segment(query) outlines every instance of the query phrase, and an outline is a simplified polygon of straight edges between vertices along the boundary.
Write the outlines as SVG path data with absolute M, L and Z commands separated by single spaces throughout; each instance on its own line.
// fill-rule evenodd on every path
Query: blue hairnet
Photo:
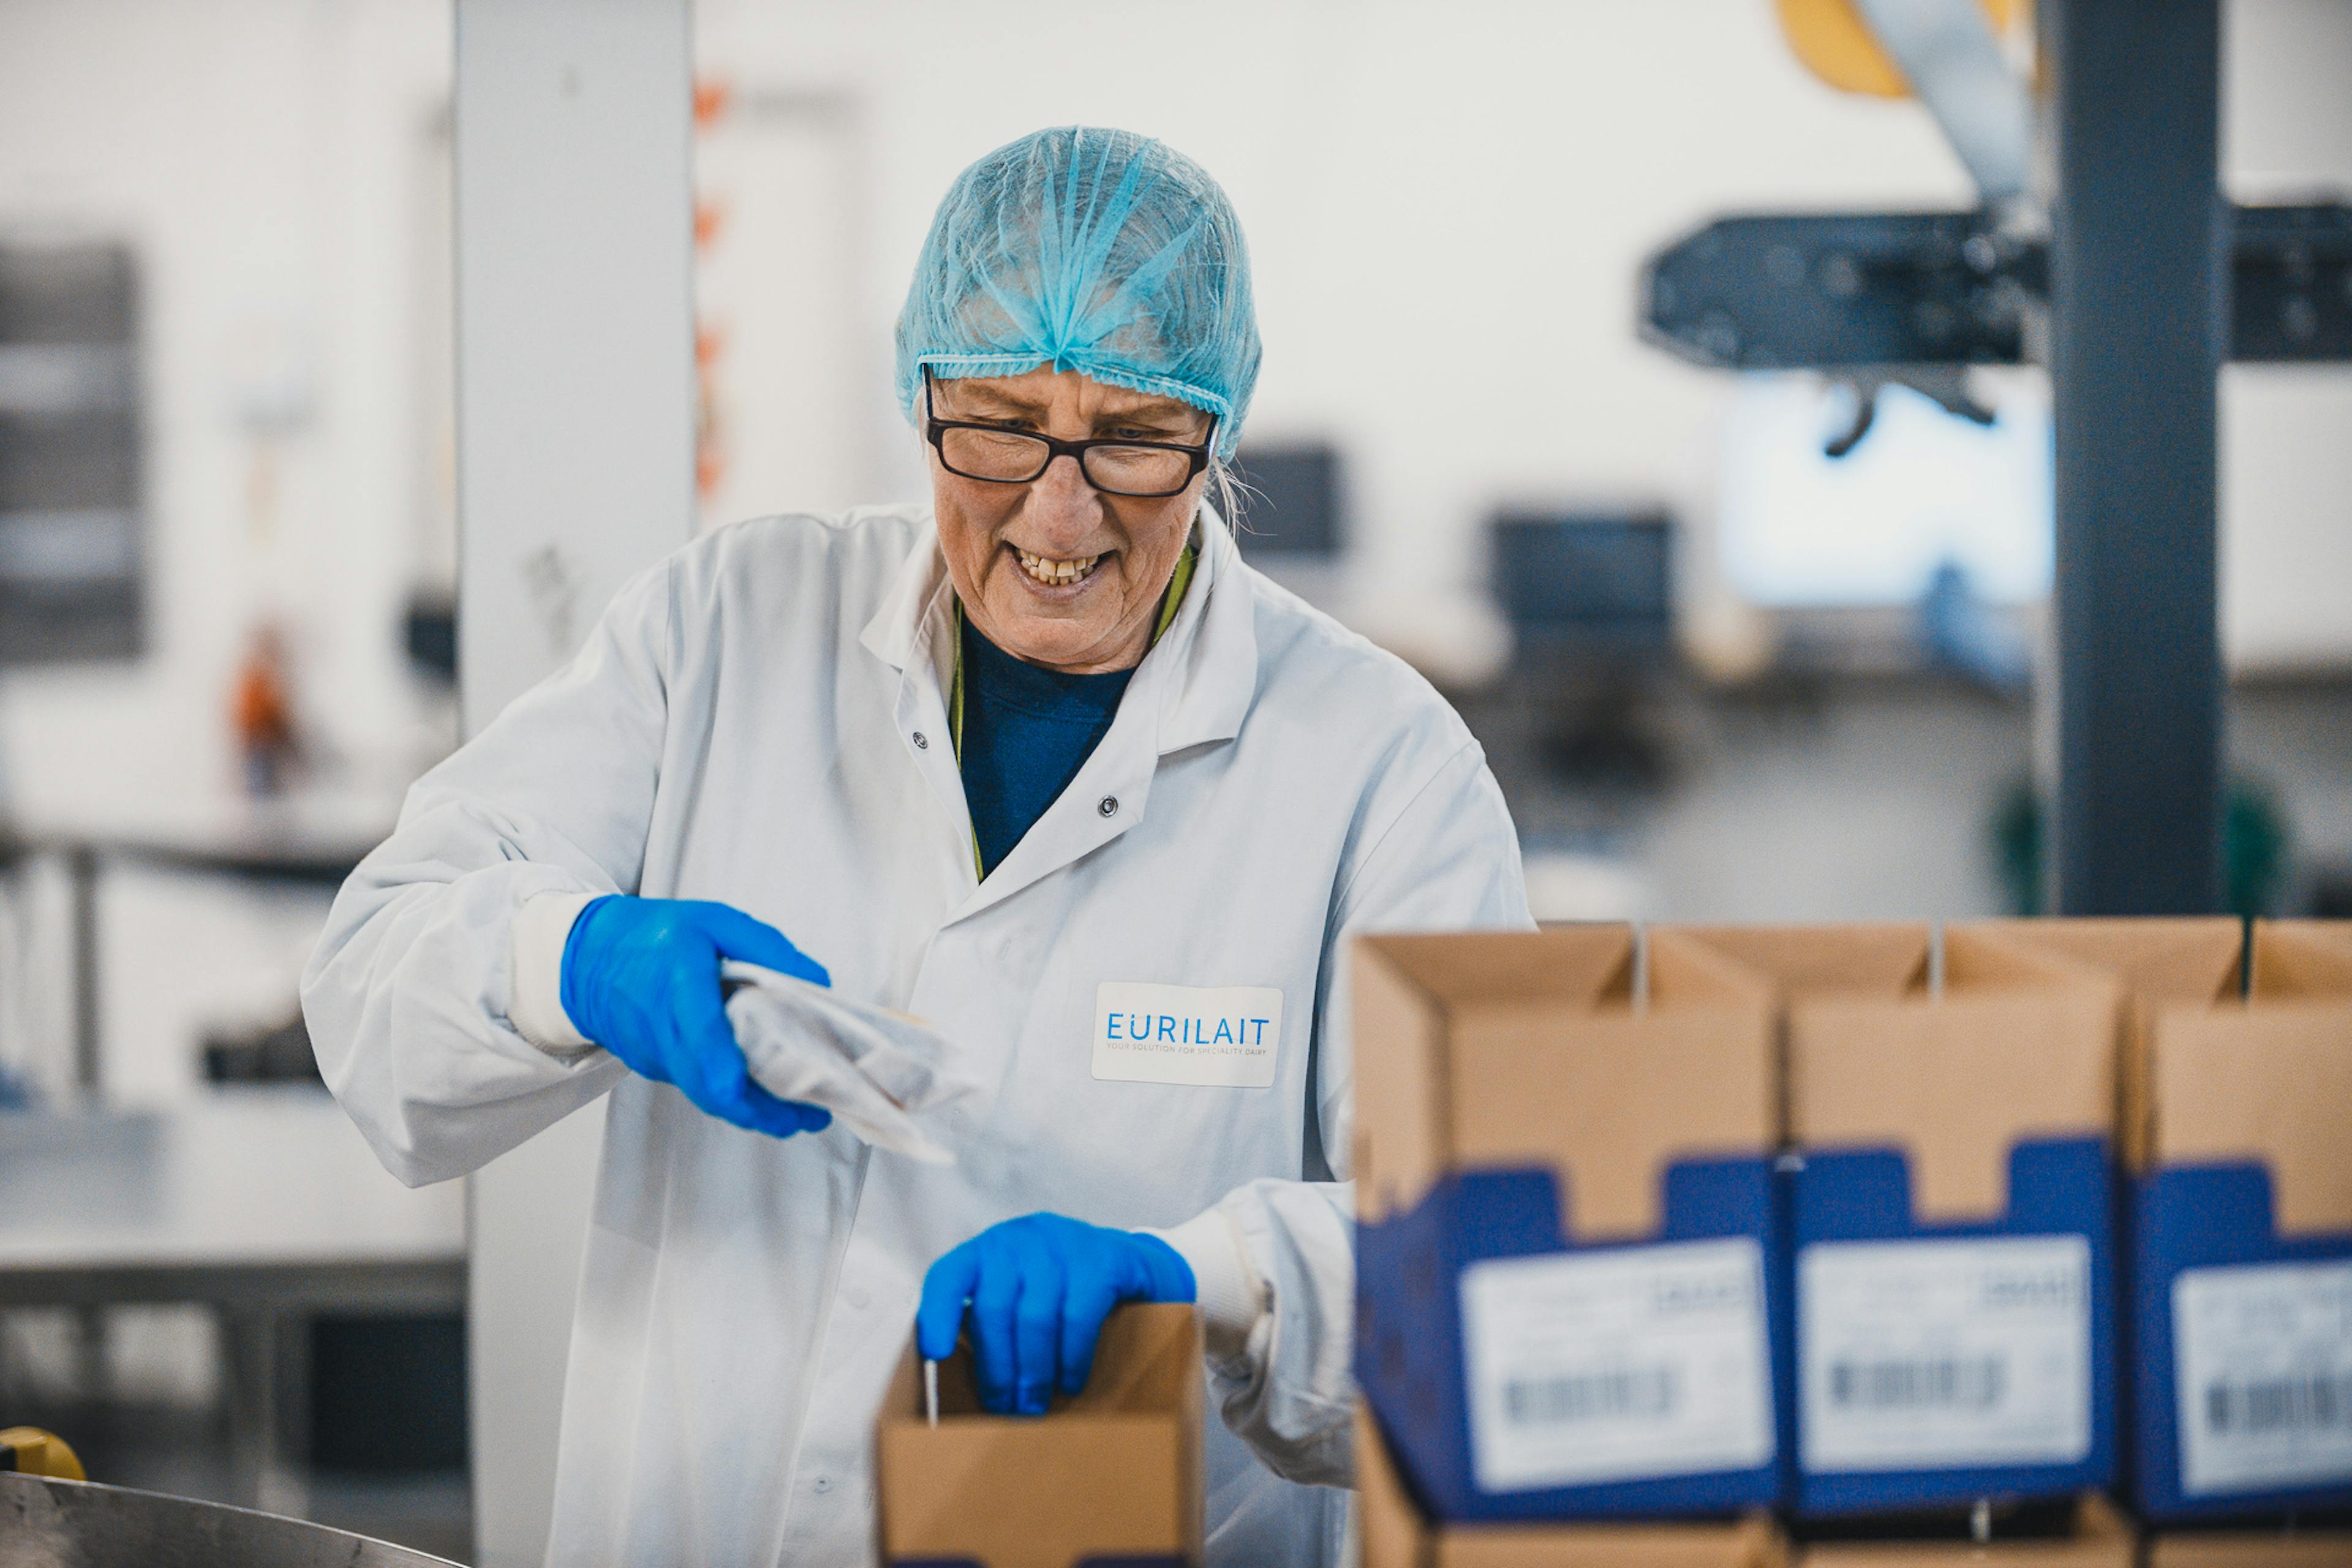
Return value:
M 1180 398 L 1215 416 L 1218 455 L 1233 454 L 1261 359 L 1244 241 L 1231 204 L 1207 172 L 1161 142 L 1122 131 L 1066 126 L 1039 132 L 989 153 L 959 175 L 934 218 L 897 326 L 897 391 L 910 421 L 918 415 L 923 366 L 940 378 L 1016 375 L 1041 366 L 1074 370 L 1105 384 Z

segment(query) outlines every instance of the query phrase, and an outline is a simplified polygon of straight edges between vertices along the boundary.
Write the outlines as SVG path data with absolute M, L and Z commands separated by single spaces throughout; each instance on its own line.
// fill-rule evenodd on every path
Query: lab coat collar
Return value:
M 861 631 L 860 644 L 895 670 L 905 670 L 927 613 L 946 580 L 946 568 L 932 520 L 926 511 L 918 542 L 894 576 L 877 610 Z
M 1147 656 L 1146 666 L 1156 660 L 1176 667 L 1160 692 L 1157 751 L 1162 755 L 1236 736 L 1256 692 L 1258 668 L 1254 595 L 1228 524 L 1204 501 L 1196 531 L 1200 552 L 1193 580 L 1174 623 Z
M 1243 563 L 1226 524 L 1204 500 L 1196 528 L 1199 552 L 1193 579 L 1175 620 L 1150 650 L 1137 676 L 1156 700 L 1156 752 L 1161 755 L 1236 736 L 1255 695 L 1258 672 L 1254 606 Z M 861 645 L 894 669 L 904 672 L 921 650 L 943 685 L 952 668 L 945 626 L 952 595 L 940 546 L 927 514 L 925 531 L 860 635 Z

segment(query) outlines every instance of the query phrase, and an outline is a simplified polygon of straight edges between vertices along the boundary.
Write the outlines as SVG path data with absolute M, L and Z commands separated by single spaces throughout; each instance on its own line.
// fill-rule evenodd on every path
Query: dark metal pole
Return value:
M 2217 382 L 2227 327 L 2226 215 L 2217 179 L 2220 0 L 2044 0 L 2039 18 L 2046 132 L 2052 140 L 2050 364 L 2055 427 L 2057 735 L 2053 908 L 2069 915 L 2213 911 L 2221 905 L 2221 681 L 2216 597 Z
M 73 1019 L 74 1074 L 76 1088 L 85 1099 L 96 1100 L 102 1087 L 99 907 L 100 860 L 96 847 L 79 842 L 70 847 L 65 854 L 70 904 L 74 1015 Z

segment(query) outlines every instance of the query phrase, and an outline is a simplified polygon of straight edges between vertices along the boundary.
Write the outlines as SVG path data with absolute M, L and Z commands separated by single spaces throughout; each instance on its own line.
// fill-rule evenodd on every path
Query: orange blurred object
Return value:
M 698 131 L 707 131 L 726 113 L 732 102 L 733 89 L 731 83 L 704 78 L 694 83 L 692 110 L 694 122 Z
M 707 501 L 723 483 L 728 470 L 728 429 L 722 408 L 718 370 L 728 342 L 724 331 L 704 323 L 697 328 L 695 349 L 698 389 L 696 413 L 696 481 L 698 496 Z
M 698 200 L 695 205 L 693 217 L 693 240 L 697 249 L 707 249 L 716 238 L 726 219 L 727 208 L 723 203 L 713 200 Z
M 283 638 L 276 626 L 265 624 L 256 628 L 236 678 L 231 719 L 249 792 L 258 795 L 274 794 L 282 788 L 301 751 L 294 718 Z
M 1910 82 L 1888 56 L 1850 0 L 1776 0 L 1781 27 L 1793 53 L 1816 76 L 1832 87 L 1849 92 L 1889 98 L 1911 97 Z M 1997 37 L 2005 36 L 2021 16 L 2030 16 L 2029 0 L 1979 0 Z

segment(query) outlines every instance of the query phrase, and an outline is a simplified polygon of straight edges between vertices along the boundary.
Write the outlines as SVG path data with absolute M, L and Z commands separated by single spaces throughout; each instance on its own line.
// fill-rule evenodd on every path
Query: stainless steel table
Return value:
M 324 1310 L 459 1310 L 466 1290 L 466 1215 L 462 1183 L 410 1191 L 384 1172 L 337 1106 L 313 1088 L 276 1086 L 215 1089 L 169 1110 L 0 1113 L 0 1307 L 191 1302 L 212 1306 L 222 1321 L 236 1495 L 243 1500 L 299 1506 L 279 1469 L 280 1324 L 290 1316 Z
M 258 882 L 306 884 L 331 889 L 393 829 L 400 801 L 387 795 L 304 792 L 258 800 L 193 792 L 158 799 L 60 802 L 20 805 L 17 816 L 5 825 L 9 846 L 18 855 L 53 858 L 65 870 L 69 894 L 72 961 L 74 1079 L 83 1095 L 95 1098 L 101 1085 L 99 909 L 100 874 L 110 863 L 194 871 Z

